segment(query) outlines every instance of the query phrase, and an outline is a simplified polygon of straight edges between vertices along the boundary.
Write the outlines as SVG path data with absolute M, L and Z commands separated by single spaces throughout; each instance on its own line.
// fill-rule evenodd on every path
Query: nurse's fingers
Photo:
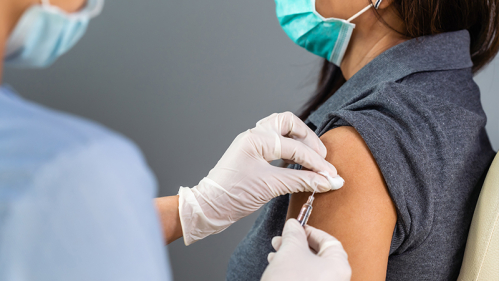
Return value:
M 277 236 L 272 239 L 272 245 L 277 252 L 282 248 L 286 247 L 288 252 L 295 252 L 300 249 L 308 249 L 307 238 L 306 234 L 303 228 L 300 224 L 296 219 L 289 219 L 286 223 L 283 230 L 282 236 Z M 269 263 L 274 259 L 276 253 L 269 253 L 267 259 Z
M 257 123 L 257 127 L 263 127 L 267 129 L 271 129 L 282 136 L 295 139 L 303 143 L 319 154 L 323 158 L 325 158 L 327 154 L 327 149 L 321 141 L 317 136 L 304 122 L 300 120 L 297 116 L 290 112 L 286 112 L 282 113 L 275 113 L 261 120 Z
M 283 160 L 291 161 L 304 167 L 315 172 L 326 172 L 333 177 L 337 176 L 337 172 L 336 168 L 310 147 L 300 141 L 289 138 L 284 137 L 280 137 L 280 143 L 281 151 L 280 155 Z
M 308 249 L 307 236 L 304 229 L 299 222 L 295 219 L 289 219 L 285 224 L 282 234 L 280 249 L 287 247 L 292 247 L 290 248 L 299 247 Z
M 274 258 L 276 254 L 275 252 L 272 252 L 268 254 L 267 259 L 269 264 L 271 263 Z
M 282 237 L 280 236 L 275 236 L 271 241 L 271 243 L 273 247 L 276 251 L 278 251 L 282 243 Z
M 332 256 L 341 257 L 347 259 L 348 257 L 340 241 L 331 235 L 323 231 L 307 225 L 305 227 L 305 232 L 307 236 L 307 240 L 310 248 L 317 252 L 318 256 L 328 257 Z
M 272 185 L 273 197 L 279 196 L 292 193 L 307 192 L 313 192 L 315 191 L 320 193 L 338 189 L 337 186 L 333 186 L 331 182 L 324 176 L 320 174 L 311 171 L 282 168 L 271 166 L 267 172 L 272 173 L 274 179 Z

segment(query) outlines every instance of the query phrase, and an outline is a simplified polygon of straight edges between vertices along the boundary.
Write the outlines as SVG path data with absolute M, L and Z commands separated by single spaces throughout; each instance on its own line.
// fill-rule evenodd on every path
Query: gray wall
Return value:
M 180 185 L 193 186 L 208 173 L 236 135 L 255 124 L 259 119 L 269 114 L 288 110 L 295 111 L 305 102 L 311 92 L 320 60 L 295 46 L 291 42 L 281 30 L 275 18 L 273 0 L 233 1 L 154 0 L 142 1 L 121 0 L 107 2 L 103 15 L 92 22 L 87 34 L 78 46 L 49 69 L 38 71 L 7 70 L 4 78 L 25 97 L 54 108 L 74 113 L 100 122 L 132 139 L 141 146 L 160 183 L 160 195 L 174 195 Z M 257 215 L 252 215 L 220 234 L 186 248 L 180 240 L 169 247 L 176 280 L 224 280 L 227 261 L 232 251 L 248 230 Z M 488 129 L 496 150 L 499 149 L 499 75 L 492 66 L 477 77 L 483 91 L 484 106 L 489 116 Z

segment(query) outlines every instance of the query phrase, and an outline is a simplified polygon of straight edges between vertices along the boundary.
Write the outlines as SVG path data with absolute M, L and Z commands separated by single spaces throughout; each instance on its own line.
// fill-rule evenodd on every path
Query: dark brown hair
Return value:
M 477 73 L 494 58 L 499 50 L 499 37 L 497 33 L 499 26 L 499 0 L 393 0 L 392 6 L 403 20 L 405 29 L 401 34 L 409 38 L 417 37 L 467 29 L 469 31 L 471 40 L 470 51 L 473 64 L 473 72 Z M 339 68 L 326 60 L 325 60 L 320 73 L 316 92 L 304 106 L 300 115 L 301 119 L 305 120 L 308 116 L 328 99 L 346 82 Z

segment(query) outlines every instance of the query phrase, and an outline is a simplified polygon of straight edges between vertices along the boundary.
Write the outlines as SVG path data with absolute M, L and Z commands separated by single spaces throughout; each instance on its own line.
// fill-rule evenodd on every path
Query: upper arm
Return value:
M 340 190 L 316 195 L 313 211 L 308 224 L 323 230 L 336 237 L 343 245 L 348 255 L 352 270 L 352 280 L 385 280 L 389 253 L 393 233 L 397 218 L 395 206 L 390 196 L 382 175 L 369 149 L 362 138 L 353 127 L 340 127 L 330 131 L 321 137 L 328 151 L 326 159 L 336 167 L 339 173 L 345 180 L 345 184 Z M 292 195 L 287 218 L 296 218 L 302 206 L 310 194 L 303 193 Z

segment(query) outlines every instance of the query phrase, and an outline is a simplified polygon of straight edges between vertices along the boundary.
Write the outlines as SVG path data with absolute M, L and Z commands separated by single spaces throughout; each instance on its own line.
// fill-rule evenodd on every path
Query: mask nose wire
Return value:
M 361 15 L 365 12 L 372 7 L 373 7 L 377 10 L 379 7 L 382 1 L 383 0 L 377 0 L 375 4 L 370 4 L 366 7 L 348 19 L 347 22 L 351 22 L 352 21 Z

